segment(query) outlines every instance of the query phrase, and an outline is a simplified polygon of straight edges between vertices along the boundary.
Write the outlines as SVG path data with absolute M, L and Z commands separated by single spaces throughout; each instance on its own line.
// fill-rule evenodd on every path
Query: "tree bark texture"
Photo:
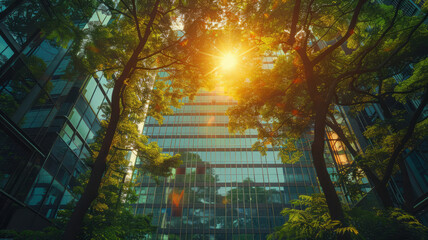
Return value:
M 64 234 L 63 239 L 67 240 L 76 239 L 77 235 L 80 231 L 84 216 L 92 203 L 98 195 L 98 192 L 102 178 L 106 169 L 106 160 L 110 150 L 119 121 L 120 115 L 120 94 L 124 86 L 124 82 L 128 77 L 132 69 L 132 66 L 136 64 L 136 60 L 131 57 L 119 78 L 116 80 L 112 95 L 111 104 L 111 114 L 105 136 L 103 140 L 101 148 L 93 166 L 88 183 L 73 212 L 69 222 L 68 223 Z M 138 56 L 136 48 L 133 55 Z
M 410 178 L 404 158 L 400 157 L 398 161 L 403 183 L 403 197 L 405 202 L 404 203 L 404 209 L 410 213 L 412 213 L 413 207 L 413 202 L 416 198 L 412 188 L 412 184 L 411 183 Z
M 388 208 L 393 207 L 393 204 L 386 185 L 379 182 L 379 183 L 375 185 L 375 191 L 378 196 L 380 199 L 384 208 Z
M 331 218 L 333 220 L 338 220 L 342 222 L 344 221 L 344 215 L 341 203 L 327 169 L 324 156 L 325 144 L 325 139 L 326 117 L 328 109 L 328 105 L 323 101 L 318 101 L 314 103 L 315 105 L 316 113 L 315 117 L 314 134 L 314 140 L 311 148 L 314 166 L 321 186 L 325 196 Z
M 311 146 L 311 151 L 314 165 L 317 175 L 320 184 L 325 196 L 331 218 L 334 220 L 338 220 L 346 225 L 343 211 L 341 203 L 326 167 L 325 158 L 324 158 L 326 127 L 326 121 L 329 104 L 328 99 L 327 102 L 318 91 L 316 79 L 314 78 L 313 71 L 313 66 L 303 49 L 299 49 L 297 52 L 301 58 L 304 66 L 304 71 L 306 79 L 307 90 L 313 102 L 315 114 L 314 129 L 314 140 Z M 342 236 L 346 239 L 348 237 Z

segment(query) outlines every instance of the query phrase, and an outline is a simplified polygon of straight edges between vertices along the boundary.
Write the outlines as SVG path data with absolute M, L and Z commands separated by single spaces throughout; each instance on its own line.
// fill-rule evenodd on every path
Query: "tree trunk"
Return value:
M 381 108 L 385 119 L 392 119 L 393 117 L 393 116 L 388 106 L 388 105 L 383 98 L 379 98 L 378 101 L 379 99 L 379 105 Z
M 415 195 L 411 186 L 411 184 L 410 177 L 408 173 L 407 168 L 405 161 L 401 156 L 398 161 L 403 183 L 403 196 L 404 200 L 405 200 L 403 209 L 410 213 L 412 213 L 413 209 L 413 204 L 412 204 L 415 199 Z
M 384 207 L 385 208 L 389 208 L 393 207 L 393 204 L 386 186 L 387 185 L 383 184 L 380 182 L 379 184 L 375 185 L 375 190 L 382 203 Z
M 365 165 L 360 163 L 359 157 L 357 151 L 353 148 L 340 127 L 334 123 L 328 122 L 327 125 L 328 126 L 338 135 L 340 139 L 345 145 L 349 151 L 366 175 L 372 185 L 379 187 L 375 187 L 374 190 L 376 194 L 385 208 L 390 207 L 393 205 L 391 199 L 387 190 L 385 186 L 380 186 L 380 180 L 376 175 L 370 168 Z
M 425 107 L 428 103 L 428 86 L 425 91 L 421 101 L 418 107 L 409 121 L 407 130 L 405 134 L 400 141 L 400 142 L 395 148 L 388 162 L 386 169 L 384 173 L 383 178 L 380 183 L 375 186 L 380 188 L 381 191 L 385 191 L 388 183 L 393 173 L 393 169 L 395 164 L 397 160 L 399 161 L 400 156 L 402 152 L 406 147 L 406 145 L 411 139 L 415 130 L 418 120 L 421 116 Z M 387 203 L 386 207 L 392 206 L 392 201 L 390 198 L 391 204 Z M 387 195 L 387 190 L 386 193 L 380 193 Z M 404 181 L 410 181 L 409 179 Z M 405 170 L 407 169 L 402 169 Z
M 326 198 L 326 200 L 331 218 L 333 220 L 338 220 L 343 223 L 345 219 L 344 214 L 341 203 L 338 196 L 333 183 L 327 170 L 324 156 L 325 142 L 326 115 L 328 109 L 327 104 L 323 101 L 318 101 L 314 103 L 315 105 L 316 113 L 315 117 L 314 134 L 314 140 L 311 147 L 314 166 L 321 186 Z
M 103 175 L 106 169 L 106 160 L 110 150 L 119 121 L 120 115 L 120 98 L 121 92 L 124 86 L 125 80 L 129 78 L 132 70 L 136 65 L 138 56 L 141 52 L 144 46 L 145 45 L 141 42 L 134 51 L 133 54 L 125 66 L 119 78 L 115 82 L 112 95 L 111 104 L 111 115 L 103 142 L 101 148 L 93 166 L 89 180 L 84 192 L 78 202 L 66 227 L 63 237 L 64 240 L 70 240 L 75 239 L 80 232 L 83 219 L 89 207 L 98 195 L 98 192 Z
M 117 82 L 113 90 L 111 109 L 111 115 L 104 140 L 91 172 L 90 178 L 84 192 L 78 202 L 67 225 L 66 229 L 64 233 L 63 239 L 76 239 L 77 235 L 80 231 L 84 216 L 93 201 L 98 196 L 98 192 L 103 175 L 106 169 L 106 161 L 116 130 L 119 121 L 120 111 L 119 100 L 123 82 L 121 83 Z
M 403 188 L 404 192 L 403 196 L 405 200 L 404 208 L 408 209 L 408 207 L 411 201 L 412 197 L 412 192 L 411 188 L 410 179 L 406 168 L 404 162 L 405 161 L 401 159 L 398 161 L 398 165 L 400 169 L 401 175 L 403 182 Z M 378 192 L 378 195 L 381 199 L 382 203 L 383 203 L 385 208 L 392 207 L 393 207 L 393 205 L 392 200 L 387 191 L 382 189 L 381 192 L 385 191 L 385 193 Z M 385 101 L 386 100 L 381 97 L 379 99 L 379 104 L 383 112 L 384 116 L 386 120 L 390 120 L 394 117 L 393 116 L 387 105 Z M 397 131 L 396 126 L 393 126 L 394 130 Z M 381 186 L 383 187 L 377 186 L 381 188 L 387 188 L 383 186 Z M 387 197 L 390 199 L 383 199 Z M 389 205 L 385 205 L 385 203 L 387 204 Z
M 115 82 L 112 95 L 111 104 L 111 114 L 107 129 L 107 131 L 100 150 L 95 162 L 87 185 L 73 212 L 69 222 L 66 227 L 63 237 L 64 240 L 72 240 L 76 239 L 81 230 L 81 226 L 85 215 L 92 202 L 93 202 L 98 195 L 98 192 L 103 175 L 106 169 L 106 160 L 110 150 L 120 117 L 120 102 L 121 94 L 125 85 L 126 80 L 131 77 L 131 73 L 137 64 L 139 56 L 147 42 L 151 32 L 151 27 L 153 24 L 157 14 L 157 10 L 161 0 L 157 0 L 154 5 L 150 15 L 150 19 L 147 25 L 143 36 L 139 35 L 140 40 L 138 45 L 134 50 L 130 58 L 125 65 L 121 74 Z M 139 34 L 139 24 L 137 27 Z

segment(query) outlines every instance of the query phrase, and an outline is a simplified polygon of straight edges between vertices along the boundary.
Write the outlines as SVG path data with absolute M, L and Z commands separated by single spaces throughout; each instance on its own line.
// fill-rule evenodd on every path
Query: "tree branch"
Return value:
M 356 157 L 358 154 L 357 150 L 352 146 L 348 139 L 345 135 L 342 129 L 339 125 L 335 124 L 330 121 L 326 120 L 326 125 L 334 131 L 338 136 L 340 141 L 342 141 L 350 152 L 352 156 Z
M 137 10 L 135 2 L 135 0 L 132 0 L 133 10 L 132 12 L 131 12 L 135 21 L 136 28 L 139 40 L 141 41 L 143 37 L 142 37 L 141 33 L 139 20 L 137 14 Z M 150 25 L 153 25 L 153 22 L 151 22 Z M 157 9 L 156 10 L 157 12 Z
M 158 67 L 151 68 L 143 67 L 135 67 L 135 69 L 142 70 L 157 70 L 161 69 L 166 68 L 176 63 L 178 63 L 178 59 L 177 61 L 174 61 L 168 64 Z
M 314 59 L 312 60 L 312 64 L 315 65 L 319 63 L 322 60 L 328 55 L 343 44 L 352 35 L 358 19 L 358 17 L 362 8 L 362 7 L 367 0 L 359 0 L 355 9 L 349 25 L 347 31 L 343 37 L 334 44 L 333 45 L 329 47 Z
M 357 163 L 361 168 L 372 183 L 377 184 L 381 181 L 379 179 L 376 175 L 370 168 L 360 162 L 360 157 L 357 151 L 353 147 L 345 135 L 341 127 L 329 121 L 326 121 L 326 125 L 332 129 L 338 136 L 341 142 L 345 144 L 346 147 L 354 158 L 354 163 Z
M 297 31 L 297 25 L 299 18 L 300 10 L 301 0 L 296 0 L 293 11 L 292 21 L 291 24 L 290 33 L 289 37 L 287 41 L 287 44 L 291 46 L 295 43 L 295 35 Z
M 105 1 L 101 1 L 102 4 L 107 7 L 109 11 L 113 13 L 114 12 L 119 13 L 117 14 L 121 14 L 131 19 L 134 19 L 131 16 L 124 12 L 112 6 L 107 4 Z
M 129 12 L 132 13 L 132 10 L 129 6 L 124 0 L 120 0 L 120 1 Z
M 379 98 L 375 95 L 371 93 L 364 91 L 360 89 L 356 86 L 355 87 L 355 83 L 357 79 L 357 77 L 354 77 L 349 84 L 350 89 L 351 89 L 356 92 L 360 94 L 365 95 L 372 97 L 376 99 L 377 99 Z
M 354 75 L 360 75 L 362 74 L 375 72 L 386 66 L 386 65 L 399 51 L 407 45 L 410 40 L 412 36 L 416 31 L 424 22 L 428 17 L 428 14 L 425 14 L 425 15 L 417 25 L 416 24 L 410 33 L 409 33 L 408 37 L 405 42 L 398 47 L 387 59 L 377 66 L 373 68 L 369 69 L 360 69 L 360 67 L 358 67 L 354 70 L 353 71 L 349 71 L 338 76 L 337 79 L 340 79 L 347 78 Z
M 380 103 L 377 101 L 362 101 L 358 102 L 354 102 L 350 103 L 342 102 L 337 102 L 337 105 L 346 106 L 351 106 L 365 104 L 371 104 Z
M 374 49 L 379 45 L 382 40 L 390 30 L 391 30 L 395 23 L 395 21 L 398 15 L 399 10 L 401 5 L 404 0 L 399 0 L 398 5 L 397 3 L 396 9 L 394 13 L 394 15 L 389 25 L 378 39 L 374 45 L 368 48 L 364 51 L 363 52 L 358 64 L 358 66 L 361 66 L 362 62 L 367 55 Z M 360 57 L 358 56 L 355 58 L 357 59 Z
M 391 156 L 381 182 L 382 184 L 386 184 L 389 180 L 392 174 L 393 170 L 393 168 L 397 159 L 400 155 L 401 153 L 404 149 L 407 143 L 411 138 L 412 137 L 419 118 L 421 116 L 424 109 L 428 102 L 428 88 L 425 88 L 425 92 L 422 100 L 420 104 L 414 113 L 408 125 L 408 128 L 406 133 L 401 140 L 397 147 L 395 147 L 394 151 Z
M 171 44 L 161 49 L 151 53 L 147 55 L 142 58 L 138 58 L 137 61 L 141 61 L 149 58 L 163 52 L 163 51 L 168 49 L 174 46 L 181 41 L 183 37 L 181 37 L 181 38 L 176 41 L 175 41 Z
M 313 26 L 316 26 L 322 28 L 327 28 L 326 32 L 315 42 L 314 42 L 310 48 L 310 49 L 317 45 L 319 42 L 320 41 L 327 35 L 330 30 L 332 30 L 335 25 L 343 16 L 352 12 L 353 11 L 351 11 L 347 12 L 342 13 L 342 15 L 337 18 L 330 26 L 326 27 L 321 26 L 313 24 Z

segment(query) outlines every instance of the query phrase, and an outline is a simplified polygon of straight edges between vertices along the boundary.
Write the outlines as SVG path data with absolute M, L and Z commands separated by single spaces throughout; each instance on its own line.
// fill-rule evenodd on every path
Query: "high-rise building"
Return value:
M 105 87 L 106 81 L 101 75 L 97 78 L 83 76 L 71 79 L 64 75 L 70 60 L 68 53 L 69 47 L 64 48 L 53 40 L 48 40 L 38 27 L 40 22 L 47 17 L 54 16 L 55 7 L 44 1 L 1 1 L 0 6 L 0 164 L 0 229 L 10 228 L 17 229 L 39 229 L 49 225 L 50 219 L 55 217 L 58 210 L 73 199 L 70 189 L 77 184 L 76 176 L 89 169 L 82 160 L 90 154 L 89 145 L 94 139 L 96 133 L 100 128 L 101 113 L 98 107 L 103 103 L 108 103 L 110 90 Z M 106 24 L 112 16 L 101 7 L 95 11 L 90 19 L 76 19 L 75 23 L 83 29 L 93 24 Z
M 110 90 L 105 87 L 106 81 L 102 76 L 71 79 L 65 78 L 64 73 L 69 61 L 67 54 L 68 48 L 62 48 L 53 41 L 44 38 L 40 30 L 31 26 L 37 22 L 39 13 L 51 12 L 50 6 L 41 1 L 2 1 L 0 5 L 0 213 L 0 228 L 38 229 L 50 224 L 49 219 L 55 217 L 58 210 L 74 198 L 69 190 L 77 184 L 76 178 L 88 168 L 83 160 L 91 151 L 89 145 L 93 141 L 103 116 L 99 108 L 103 103 L 109 103 Z M 214 239 L 262 239 L 285 221 L 280 212 L 285 207 L 291 207 L 290 201 L 302 194 L 308 195 L 320 192 L 310 154 L 311 134 L 305 134 L 300 140 L 299 147 L 304 154 L 297 164 L 283 164 L 279 158 L 277 149 L 270 148 L 265 157 L 250 148 L 256 140 L 258 134 L 252 129 L 241 135 L 230 135 L 227 129 L 228 118 L 225 114 L 226 109 L 236 103 L 220 91 L 201 91 L 194 100 L 184 99 L 182 108 L 176 109 L 174 115 L 165 116 L 164 124 L 160 125 L 153 119 L 148 117 L 143 132 L 159 144 L 167 154 L 181 153 L 183 162 L 171 177 L 155 180 L 135 170 L 133 177 L 137 185 L 135 189 L 139 198 L 135 208 L 136 214 L 153 214 L 153 225 L 159 226 L 155 237 L 169 239 L 203 238 Z M 426 173 L 426 158 L 420 158 L 414 151 L 416 161 L 410 161 L 416 187 L 421 185 L 421 206 L 428 202 L 424 201 L 427 192 Z M 333 142 L 326 150 L 329 172 L 334 173 L 338 163 L 346 163 L 347 157 L 340 142 Z M 105 9 L 99 8 L 90 19 L 84 19 L 77 23 L 83 28 L 94 24 L 106 24 L 111 17 Z M 10 5 L 5 2 L 18 3 Z
M 139 198 L 135 208 L 135 214 L 153 214 L 152 224 L 159 227 L 153 239 L 265 239 L 266 235 L 274 231 L 274 227 L 282 225 L 286 220 L 280 213 L 284 207 L 291 207 L 290 200 L 297 199 L 299 195 L 310 195 L 320 191 L 310 154 L 310 132 L 299 140 L 299 147 L 304 156 L 296 164 L 284 164 L 278 157 L 278 149 L 269 148 L 265 157 L 260 152 L 252 150 L 252 144 L 257 140 L 257 130 L 249 130 L 242 135 L 233 135 L 228 132 L 228 117 L 225 113 L 228 107 L 237 103 L 218 89 L 214 91 L 200 91 L 192 101 L 185 97 L 182 108 L 174 109 L 174 115 L 165 116 L 162 126 L 151 117 L 147 118 L 143 131 L 152 141 L 156 141 L 165 153 L 174 154 L 181 153 L 183 164 L 169 177 L 156 180 L 137 171 L 134 172 L 135 188 Z M 326 154 L 330 162 L 328 169 L 332 174 L 336 170 L 328 150 Z

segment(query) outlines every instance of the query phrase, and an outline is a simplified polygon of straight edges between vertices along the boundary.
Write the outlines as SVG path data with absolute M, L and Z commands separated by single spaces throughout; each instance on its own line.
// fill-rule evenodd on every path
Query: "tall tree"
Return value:
M 107 167 L 101 182 L 98 195 L 89 207 L 89 211 L 85 215 L 82 230 L 78 235 L 78 239 L 98 239 L 102 238 L 107 239 L 130 238 L 144 238 L 146 234 L 153 232 L 157 228 L 151 225 L 151 218 L 148 216 L 135 216 L 133 210 L 132 204 L 137 200 L 133 187 L 133 182 L 126 179 L 128 174 L 134 170 L 129 164 L 127 156 L 130 151 L 136 151 L 143 164 L 142 170 L 148 173 L 165 176 L 171 173 L 171 168 L 177 167 L 180 164 L 179 155 L 171 156 L 162 153 L 155 142 L 149 143 L 147 137 L 141 135 L 135 122 L 139 118 L 143 118 L 142 114 L 137 111 L 129 111 L 128 113 L 122 114 L 118 124 L 117 131 L 112 142 L 112 148 L 107 158 Z M 102 128 L 91 147 L 94 152 L 93 156 L 86 160 L 88 164 L 92 165 L 105 137 L 108 121 L 102 121 Z M 71 206 L 60 214 L 60 219 L 61 227 L 66 225 L 73 210 L 73 203 Z M 83 193 L 89 177 L 89 171 L 81 177 L 82 185 L 74 188 L 74 194 L 79 195 Z M 104 106 L 105 114 L 109 115 L 109 106 Z
M 422 133 L 426 123 L 420 120 L 427 102 L 427 94 L 425 80 L 421 78 L 421 74 L 427 53 L 424 46 L 424 39 L 427 33 L 426 26 L 422 25 L 428 16 L 416 17 L 407 17 L 398 10 L 404 1 L 399 1 L 395 9 L 391 6 L 377 6 L 361 16 L 362 23 L 357 25 L 356 34 L 350 38 L 347 45 L 357 49 L 347 56 L 351 59 L 348 66 L 350 70 L 344 73 L 347 77 L 340 82 L 334 95 L 333 103 L 337 105 L 349 106 L 354 112 L 374 104 L 380 107 L 383 117 L 376 120 L 376 124 L 368 128 L 364 135 L 374 144 L 367 149 L 359 152 L 349 144 L 350 138 L 345 136 L 332 115 L 328 117 L 327 125 L 336 132 L 356 159 L 356 165 L 363 170 L 374 185 L 376 191 L 385 207 L 393 207 L 386 187 L 395 167 L 398 162 L 403 174 L 407 173 L 401 154 L 407 147 L 414 148 L 417 144 L 417 139 L 424 138 L 423 134 L 413 134 L 417 132 Z M 404 103 L 413 99 L 420 99 L 419 104 L 410 116 L 397 101 Z M 415 67 L 413 76 L 398 83 L 398 74 L 404 74 L 410 68 L 409 64 L 418 63 Z M 404 181 L 408 183 L 404 190 L 409 190 L 409 180 L 408 176 L 403 175 Z M 370 29 L 369 33 L 364 33 L 363 29 Z
M 183 24 L 185 29 L 203 29 L 202 25 L 194 19 L 210 17 L 215 20 L 216 11 L 209 7 L 203 7 L 211 3 L 194 1 L 190 4 L 170 1 L 148 1 L 122 0 L 116 7 L 112 1 L 101 1 L 115 17 L 108 26 L 94 26 L 88 30 L 88 39 L 84 42 L 84 46 L 76 46 L 84 50 L 78 57 L 80 61 L 75 61 L 75 67 L 83 68 L 92 73 L 100 71 L 110 79 L 113 87 L 108 123 L 102 143 L 94 161 L 88 183 L 74 210 L 63 237 L 65 239 L 75 239 L 80 230 L 83 218 L 91 204 L 98 195 L 103 177 L 106 173 L 107 163 L 107 157 L 111 151 L 115 151 L 113 144 L 115 136 L 118 132 L 118 126 L 122 118 L 127 118 L 137 123 L 141 121 L 141 117 L 147 108 L 148 114 L 160 119 L 163 114 L 171 112 L 168 105 L 179 106 L 178 99 L 184 96 L 195 94 L 202 82 L 198 74 L 189 75 L 188 53 L 192 51 L 189 46 L 199 35 L 198 31 L 189 31 L 183 32 L 173 26 Z M 166 156 L 158 154 L 156 158 L 148 157 L 152 162 L 155 168 L 149 170 L 157 174 L 165 171 L 159 165 L 165 162 Z M 164 70 L 167 78 L 155 77 L 158 70 Z M 147 147 L 140 142 L 135 145 L 137 151 Z
M 260 129 L 259 137 L 267 139 L 271 143 L 283 145 L 278 139 L 284 140 L 288 137 L 297 137 L 309 128 L 313 128 L 314 132 L 311 150 L 314 164 L 320 184 L 326 197 L 329 211 L 333 220 L 344 221 L 344 216 L 340 201 L 333 184 L 328 173 L 324 157 L 326 118 L 331 102 L 327 96 L 329 89 L 326 85 L 327 77 L 324 73 L 331 67 L 331 55 L 337 55 L 337 50 L 351 35 L 365 1 L 360 1 L 349 4 L 331 4 L 334 6 L 328 6 L 323 1 L 317 2 L 313 1 L 303 2 L 297 0 L 293 2 L 282 3 L 274 2 L 264 2 L 263 8 L 254 8 L 247 6 L 246 10 L 260 18 L 266 20 L 259 24 L 254 22 L 248 28 L 254 31 L 255 44 L 262 45 L 270 44 L 262 50 L 278 51 L 279 43 L 285 54 L 277 60 L 274 71 L 260 71 L 254 81 L 245 85 L 259 86 L 257 87 L 265 93 L 250 98 L 258 102 L 257 104 L 246 102 L 231 111 L 233 121 L 245 121 L 241 116 L 247 110 L 240 108 L 245 105 L 252 108 L 251 126 Z M 335 34 L 343 34 L 339 41 L 321 51 L 313 51 L 314 45 L 310 46 L 309 41 L 314 41 L 317 32 L 316 25 L 324 25 L 327 20 L 330 25 L 336 22 L 340 22 Z M 337 8 L 346 8 L 344 14 L 331 15 L 331 9 Z M 248 99 L 243 93 L 250 93 L 239 88 L 235 95 L 239 96 L 239 100 Z M 263 122 L 273 123 L 271 129 L 265 129 Z M 265 28 L 266 21 L 270 21 Z M 246 12 L 244 16 L 249 16 Z
M 238 81 L 230 81 L 229 88 L 238 101 L 238 105 L 230 110 L 231 128 L 240 131 L 249 128 L 259 128 L 259 138 L 263 141 L 254 147 L 264 148 L 268 144 L 281 147 L 281 155 L 290 161 L 289 153 L 294 151 L 293 140 L 305 132 L 313 130 L 312 157 L 319 181 L 325 195 L 330 215 L 333 220 L 344 220 L 343 210 L 333 184 L 327 171 L 324 157 L 326 128 L 336 104 L 343 104 L 336 96 L 345 96 L 353 91 L 349 83 L 356 78 L 360 88 L 369 88 L 378 81 L 374 74 L 389 71 L 401 64 L 420 61 L 426 52 L 423 48 L 423 40 L 426 36 L 426 27 L 421 25 L 427 16 L 409 18 L 400 13 L 399 17 L 400 21 L 394 21 L 398 12 L 391 7 L 364 1 L 339 2 L 307 1 L 296 0 L 284 2 L 276 1 L 263 1 L 256 5 L 242 4 L 237 8 L 233 5 L 228 6 L 233 17 L 241 17 L 242 21 L 234 21 L 235 26 L 259 51 L 259 63 L 250 63 L 253 67 L 249 74 L 232 76 Z M 266 57 L 276 58 L 273 70 L 266 69 L 270 65 L 261 63 L 260 59 L 270 60 Z M 369 176 L 371 169 L 362 165 L 363 170 L 367 170 Z M 403 24 L 411 21 L 411 27 Z

